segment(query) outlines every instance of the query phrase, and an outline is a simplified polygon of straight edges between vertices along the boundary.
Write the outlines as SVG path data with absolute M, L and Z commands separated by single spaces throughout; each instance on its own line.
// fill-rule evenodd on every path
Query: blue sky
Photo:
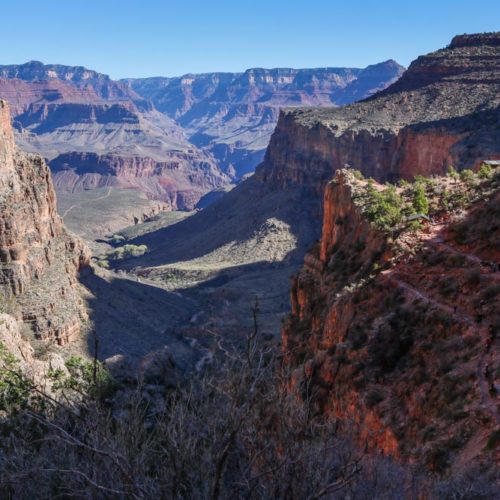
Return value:
M 1 5 L 0 64 L 20 63 L 35 59 L 46 62 L 85 66 L 109 74 L 114 78 L 164 75 L 171 76 L 192 72 L 227 71 L 240 71 L 250 67 L 301 67 L 346 66 L 361 67 L 392 58 L 405 65 L 417 56 L 447 45 L 454 34 L 500 30 L 500 0 L 375 0 L 369 1 L 343 0 L 182 0 L 177 1 L 165 0 L 7 0 Z

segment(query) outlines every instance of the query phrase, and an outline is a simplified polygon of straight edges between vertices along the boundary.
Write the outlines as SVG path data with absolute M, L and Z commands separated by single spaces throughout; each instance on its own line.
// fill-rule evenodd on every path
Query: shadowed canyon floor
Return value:
M 87 192 L 88 199 L 80 205 L 80 210 L 72 209 L 63 198 L 59 205 L 68 226 L 85 238 L 98 255 L 127 244 L 147 245 L 149 250 L 145 255 L 121 260 L 108 260 L 112 270 L 105 270 L 95 266 L 96 274 L 83 278 L 83 283 L 89 290 L 88 302 L 101 347 L 99 356 L 104 359 L 117 354 L 126 354 L 135 358 L 168 344 L 176 358 L 179 347 L 179 364 L 187 367 L 186 358 L 198 360 L 202 352 L 221 338 L 230 343 L 240 343 L 253 327 L 252 308 L 258 300 L 259 333 L 262 339 L 277 341 L 281 321 L 289 309 L 288 289 L 291 275 L 298 269 L 303 254 L 317 235 L 308 222 L 317 206 L 304 200 L 301 188 L 285 191 L 268 189 L 256 207 L 254 201 L 256 194 L 262 195 L 263 185 L 250 179 L 219 202 L 198 213 L 161 212 L 143 222 L 114 232 L 113 238 L 102 238 L 102 227 L 90 238 L 104 216 L 119 221 L 114 212 L 104 208 L 116 201 L 106 190 Z M 93 352 L 92 334 L 79 348 Z M 215 233 L 211 230 L 214 217 L 223 226 Z M 187 355 L 188 345 L 196 345 L 195 352 Z M 195 344 L 188 339 L 197 339 Z

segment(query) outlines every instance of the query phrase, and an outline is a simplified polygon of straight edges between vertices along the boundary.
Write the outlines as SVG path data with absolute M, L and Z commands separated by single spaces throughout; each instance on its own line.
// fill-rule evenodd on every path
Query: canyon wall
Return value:
M 78 294 L 77 272 L 88 264 L 89 256 L 86 249 L 80 241 L 66 232 L 56 211 L 56 200 L 49 170 L 43 159 L 38 156 L 22 153 L 15 148 L 8 106 L 5 101 L 0 101 L 0 289 L 3 303 L 19 321 L 29 325 L 36 339 L 54 341 L 62 345 L 78 335 L 84 310 Z
M 49 162 L 53 175 L 54 184 L 57 191 L 75 192 L 102 187 L 114 187 L 139 190 L 147 194 L 148 198 L 165 202 L 165 207 L 171 209 L 192 210 L 203 196 L 208 192 L 227 185 L 227 180 L 209 158 L 205 158 L 192 150 L 165 152 L 161 160 L 144 156 L 133 156 L 74 152 L 61 154 Z
M 339 106 L 365 98 L 386 87 L 400 77 L 404 69 L 394 61 L 390 60 L 363 68 L 322 68 L 308 69 L 276 68 L 272 69 L 252 68 L 242 73 L 215 73 L 187 75 L 175 78 L 152 78 L 127 80 L 132 89 L 147 99 L 151 99 L 158 109 L 176 120 L 187 132 L 192 143 L 211 152 L 224 172 L 234 178 L 239 179 L 252 172 L 261 161 L 278 118 L 280 108 L 287 106 Z
M 305 108 L 282 110 L 276 130 L 271 139 L 263 165 L 257 171 L 257 176 L 264 182 L 284 187 L 296 184 L 307 185 L 320 194 L 337 169 L 350 166 L 379 181 L 395 181 L 399 179 L 411 179 L 417 175 L 444 174 L 450 166 L 460 169 L 477 167 L 481 160 L 500 158 L 500 132 L 497 125 L 500 118 L 500 34 L 457 37 L 449 47 L 418 58 L 395 84 L 364 101 L 336 109 Z
M 497 273 L 487 265 L 479 265 L 489 259 L 498 260 L 498 226 L 495 222 L 500 201 L 498 180 L 470 207 L 467 216 L 443 218 L 441 223 L 420 232 L 395 237 L 381 231 L 368 221 L 360 206 L 360 195 L 367 183 L 357 180 L 350 171 L 340 170 L 325 190 L 322 241 L 306 255 L 303 268 L 293 280 L 291 296 L 292 311 L 282 330 L 283 351 L 286 363 L 292 370 L 292 383 L 302 385 L 313 408 L 339 421 L 340 427 L 362 445 L 407 462 L 424 464 L 432 470 L 442 471 L 451 466 L 459 469 L 477 460 L 485 464 L 499 460 L 498 449 L 489 441 L 500 423 L 495 387 L 500 386 L 498 378 L 498 343 L 487 339 L 500 327 Z
M 187 140 L 184 130 L 172 119 L 157 111 L 150 102 L 138 95 L 124 83 L 111 80 L 108 76 L 80 67 L 70 67 L 59 65 L 46 65 L 34 61 L 22 65 L 0 66 L 0 96 L 11 104 L 16 141 L 21 150 L 40 154 L 52 163 L 65 162 L 65 174 L 55 177 L 57 191 L 70 193 L 75 190 L 106 186 L 124 187 L 139 190 L 150 198 L 168 202 L 168 207 L 174 209 L 192 209 L 204 194 L 230 182 L 230 178 L 221 171 L 210 153 L 199 149 Z M 94 175 L 106 162 L 108 166 L 106 175 Z M 124 168 L 116 168 L 117 163 L 128 166 Z

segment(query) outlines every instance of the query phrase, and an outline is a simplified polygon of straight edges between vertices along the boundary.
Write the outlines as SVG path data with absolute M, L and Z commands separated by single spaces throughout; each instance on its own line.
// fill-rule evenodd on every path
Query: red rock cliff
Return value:
M 54 340 L 61 344 L 78 334 L 83 310 L 77 292 L 77 271 L 88 263 L 88 254 L 80 241 L 67 234 L 56 211 L 56 200 L 49 169 L 40 157 L 21 153 L 16 150 L 13 139 L 8 106 L 4 101 L 0 102 L 0 289 L 3 299 L 13 303 L 13 312 L 23 321 L 29 324 L 37 338 Z
M 500 133 L 496 125 L 500 118 L 500 33 L 486 35 L 471 35 L 455 39 L 449 47 L 418 58 L 398 81 L 383 91 L 364 101 L 337 109 L 289 109 L 282 112 L 263 164 L 257 171 L 257 177 L 276 186 L 284 187 L 296 184 L 306 185 L 319 194 L 336 171 L 348 165 L 379 181 L 392 181 L 401 178 L 410 179 L 417 175 L 443 174 L 450 165 L 459 169 L 474 167 L 478 159 L 500 157 Z
M 500 327 L 497 273 L 484 262 L 500 257 L 495 247 L 498 236 L 497 216 L 500 199 L 498 180 L 488 192 L 487 203 L 479 199 L 460 222 L 444 222 L 412 236 L 399 236 L 395 242 L 367 221 L 359 204 L 359 196 L 364 184 L 347 171 L 340 171 L 325 190 L 322 241 L 305 258 L 304 267 L 294 279 L 291 292 L 292 312 L 281 332 L 286 363 L 293 369 L 293 383 L 305 385 L 314 408 L 335 418 L 362 444 L 405 461 L 423 463 L 433 470 L 443 470 L 450 466 L 461 467 L 474 460 L 499 460 L 498 452 L 488 447 L 489 438 L 499 429 L 498 402 L 492 393 L 499 357 L 498 341 L 491 343 L 491 332 Z M 395 258 L 397 246 L 406 248 Z

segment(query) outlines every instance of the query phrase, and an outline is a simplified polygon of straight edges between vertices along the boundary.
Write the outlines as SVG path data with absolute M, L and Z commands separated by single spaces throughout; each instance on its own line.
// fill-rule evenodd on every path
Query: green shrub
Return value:
M 478 172 L 478 177 L 483 180 L 485 180 L 491 178 L 493 174 L 493 170 L 491 166 L 485 163 L 483 163 L 480 168 Z
M 49 376 L 53 383 L 54 390 L 69 391 L 83 395 L 97 396 L 104 397 L 111 393 L 114 387 L 114 382 L 105 368 L 99 361 L 87 361 L 77 356 L 72 356 L 67 360 L 65 364 L 69 374 L 65 375 L 61 370 L 50 371 Z
M 119 234 L 113 234 L 110 239 L 109 241 L 112 243 L 116 244 L 125 241 L 125 237 L 123 235 Z
M 381 229 L 386 230 L 390 229 L 402 221 L 403 215 L 402 211 L 404 203 L 402 198 L 397 192 L 395 187 L 391 185 L 382 191 L 378 191 L 374 186 L 373 181 L 369 180 L 366 190 L 366 202 L 367 200 L 366 217 Z
M 354 177 L 358 180 L 364 180 L 364 176 L 361 171 L 356 169 L 352 169 L 351 171 Z
M 475 178 L 474 173 L 473 171 L 469 169 L 465 169 L 460 172 L 460 178 L 462 182 L 469 186 L 473 183 Z
M 427 215 L 429 211 L 429 202 L 427 198 L 424 186 L 421 182 L 417 182 L 414 187 L 413 200 L 413 206 L 417 213 Z
M 148 247 L 145 245 L 136 245 L 128 244 L 121 247 L 115 249 L 107 254 L 108 258 L 112 260 L 119 260 L 131 257 L 136 257 L 144 255 L 148 251 Z
M 105 269 L 109 269 L 110 267 L 109 261 L 106 259 L 99 259 L 101 260 L 97 260 L 96 264 L 100 267 Z
M 459 176 L 458 172 L 456 170 L 453 166 L 449 165 L 447 170 L 448 174 L 448 176 L 455 180 L 455 181 L 458 180 Z
M 31 384 L 21 371 L 17 358 L 10 353 L 2 342 L 0 342 L 0 411 L 4 411 L 10 413 L 14 413 L 26 407 L 30 401 L 31 389 Z

